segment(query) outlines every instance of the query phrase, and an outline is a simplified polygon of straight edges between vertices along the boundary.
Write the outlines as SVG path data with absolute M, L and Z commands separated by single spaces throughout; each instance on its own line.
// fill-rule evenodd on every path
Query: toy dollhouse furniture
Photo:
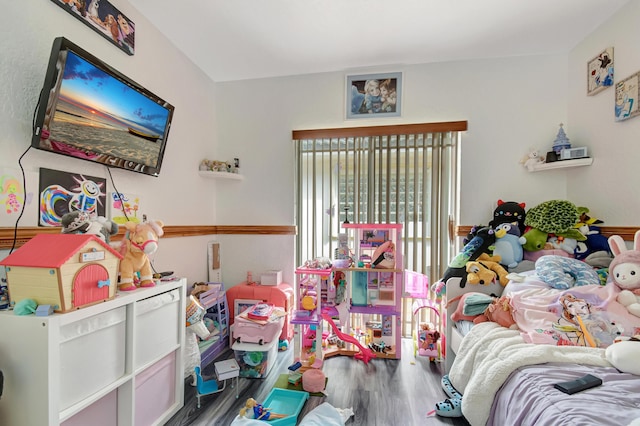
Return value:
M 235 359 L 228 359 L 230 360 L 219 361 L 214 364 L 217 379 L 204 380 L 201 374 L 201 370 L 199 366 L 195 366 L 196 385 L 197 408 L 201 408 L 201 397 L 221 392 L 226 388 L 226 379 L 235 379 L 235 385 L 231 385 L 236 388 L 236 399 L 239 395 L 238 387 L 239 367 Z M 222 387 L 219 387 L 218 381 L 222 381 L 223 383 Z
M 45 317 L 19 316 L 10 311 L 0 312 L 0 328 L 2 332 L 0 343 L 0 369 L 5 373 L 5 391 L 0 403 L 0 425 L 38 426 L 53 425 L 75 426 L 95 424 L 95 419 L 100 418 L 103 424 L 137 425 L 152 424 L 163 424 L 183 406 L 184 390 L 183 354 L 186 314 L 185 292 L 186 280 L 182 279 L 121 294 L 112 300 L 62 314 L 58 313 Z
M 0 264 L 7 267 L 7 278 L 10 297 L 13 304 L 24 299 L 33 299 L 40 305 L 51 305 L 56 312 L 66 312 L 115 298 L 118 275 L 118 262 L 123 256 L 94 235 L 86 234 L 38 234 L 27 242 L 18 250 L 2 260 Z
M 332 276 L 332 269 L 297 268 L 295 272 L 297 278 L 298 296 L 296 308 L 293 313 L 291 321 L 296 327 L 294 343 L 294 357 L 297 357 L 302 364 L 303 369 L 311 367 L 317 368 L 322 365 L 323 354 L 322 347 L 323 328 L 322 307 L 322 283 L 327 281 Z
M 367 328 L 371 337 L 369 347 L 376 349 L 376 358 L 401 359 L 401 309 L 404 274 L 401 236 L 402 224 L 361 224 L 345 223 L 341 226 L 348 231 L 349 246 L 353 247 L 355 264 L 360 266 L 345 268 L 333 268 L 344 273 L 351 298 L 351 305 L 349 309 L 353 319 L 347 324 L 343 325 L 343 334 L 349 334 L 353 331 L 358 331 L 366 337 Z M 343 348 L 330 348 L 323 353 L 325 357 L 339 354 L 353 355 L 359 352 L 348 345 Z M 380 249 L 386 246 L 394 248 L 387 254 L 380 254 Z M 368 318 L 380 318 L 372 322 Z
M 229 333 L 229 313 L 226 294 L 223 283 L 208 283 L 210 290 L 200 295 L 199 300 L 206 310 L 205 317 L 210 319 L 217 325 L 216 336 L 213 336 L 206 340 L 199 343 L 201 360 L 201 366 L 207 366 L 224 350 L 228 343 Z

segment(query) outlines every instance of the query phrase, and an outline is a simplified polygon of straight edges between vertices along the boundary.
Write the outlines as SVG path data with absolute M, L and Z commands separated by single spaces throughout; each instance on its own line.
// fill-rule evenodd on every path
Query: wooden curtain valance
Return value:
M 375 126 L 363 127 L 353 127 L 326 129 L 304 130 L 294 130 L 292 133 L 293 140 L 301 140 L 331 138 L 354 137 L 381 136 L 403 135 L 429 133 L 438 133 L 454 131 L 467 131 L 467 121 L 455 121 L 453 122 L 446 122 L 398 125 Z

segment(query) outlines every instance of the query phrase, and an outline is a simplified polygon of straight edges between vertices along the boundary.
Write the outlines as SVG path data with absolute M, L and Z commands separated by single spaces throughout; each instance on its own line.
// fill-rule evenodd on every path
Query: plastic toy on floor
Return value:
M 367 365 L 370 359 L 376 358 L 376 354 L 372 350 L 368 348 L 363 346 L 358 340 L 352 336 L 342 333 L 335 324 L 330 316 L 326 314 L 322 314 L 323 319 L 331 326 L 336 336 L 341 340 L 352 344 L 359 348 L 360 351 L 354 355 L 354 358 L 361 360 Z
M 433 361 L 440 357 L 440 341 L 442 334 L 440 312 L 437 305 L 434 301 L 427 299 L 417 299 L 413 301 L 412 311 L 417 323 L 418 319 L 417 314 L 423 309 L 429 309 L 431 312 L 431 317 L 436 320 L 435 324 L 431 323 L 421 323 L 419 330 L 413 332 L 414 353 L 414 357 L 418 355 L 428 357 Z
M 196 386 L 197 408 L 201 408 L 200 397 L 220 392 L 225 389 L 226 384 L 226 380 L 223 384 L 223 388 L 219 388 L 217 380 L 213 379 L 205 381 L 202 377 L 200 367 L 196 366 L 194 369 L 194 373 L 196 376 Z
M 418 334 L 419 345 L 418 354 L 421 356 L 429 357 L 432 362 L 439 356 L 438 343 L 440 339 L 440 334 L 432 325 L 424 323 L 425 324 L 421 324 L 421 328 Z
M 287 415 L 283 414 L 276 413 L 271 411 L 267 408 L 260 404 L 258 404 L 256 400 L 252 398 L 248 398 L 246 402 L 244 407 L 241 408 L 239 413 L 240 417 L 259 420 L 266 420 L 277 419 L 287 417 Z

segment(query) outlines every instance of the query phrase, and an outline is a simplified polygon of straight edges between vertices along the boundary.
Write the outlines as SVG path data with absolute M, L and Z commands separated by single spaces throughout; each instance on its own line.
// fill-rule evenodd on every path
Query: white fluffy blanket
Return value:
M 518 330 L 507 329 L 491 322 L 475 325 L 462 341 L 449 375 L 452 384 L 462 395 L 462 411 L 465 417 L 472 426 L 485 425 L 488 419 L 495 395 L 511 373 L 519 367 L 550 362 L 561 362 L 600 366 L 612 366 L 607 360 L 603 349 L 572 346 L 535 345 L 525 343 Z

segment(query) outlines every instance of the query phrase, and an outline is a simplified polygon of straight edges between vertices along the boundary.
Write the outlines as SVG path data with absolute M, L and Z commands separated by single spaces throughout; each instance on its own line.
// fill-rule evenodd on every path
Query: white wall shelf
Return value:
M 199 171 L 199 175 L 206 178 L 215 179 L 239 180 L 244 180 L 244 176 L 239 174 L 226 172 L 203 171 Z
M 531 172 L 535 172 L 556 169 L 575 167 L 584 166 L 590 166 L 593 162 L 593 158 L 581 158 L 583 159 L 567 160 L 563 160 L 547 163 L 543 163 L 533 166 Z

